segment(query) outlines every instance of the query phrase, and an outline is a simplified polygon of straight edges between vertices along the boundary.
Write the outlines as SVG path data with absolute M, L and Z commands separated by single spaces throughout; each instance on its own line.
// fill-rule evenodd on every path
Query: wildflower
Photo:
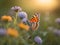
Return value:
M 7 32 L 5 29 L 1 28 L 0 28 L 0 36 L 2 36 L 6 35 L 6 31 Z
M 56 29 L 52 32 L 56 35 L 59 36 L 60 36 L 60 30 Z
M 27 18 L 27 13 L 25 12 L 19 12 L 18 15 L 18 17 L 22 18 L 20 19 Z
M 27 23 L 28 19 L 27 18 L 23 18 L 22 21 L 23 23 Z
M 1 17 L 1 20 L 4 21 L 8 21 L 8 22 L 12 21 L 12 17 L 11 16 L 7 16 L 5 15 Z
M 16 12 L 23 10 L 20 8 L 22 7 L 16 6 L 15 6 L 10 9 Z
M 37 35 L 34 39 L 35 42 L 39 44 L 42 44 L 42 39 L 38 36 Z
M 54 21 L 59 24 L 60 24 L 60 18 L 58 18 Z
M 7 34 L 13 36 L 14 37 L 18 37 L 18 31 L 12 28 L 8 28 L 7 30 Z
M 24 24 L 25 23 L 19 23 L 18 25 L 20 28 L 25 30 L 28 31 L 30 27 L 29 26 Z

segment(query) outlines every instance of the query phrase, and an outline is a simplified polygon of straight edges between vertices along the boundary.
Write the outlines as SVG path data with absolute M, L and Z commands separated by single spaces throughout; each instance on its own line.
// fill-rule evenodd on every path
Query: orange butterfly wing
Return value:
M 38 17 L 34 15 L 34 17 L 30 19 L 30 22 L 38 22 Z
M 32 24 L 31 29 L 34 30 L 36 30 L 39 26 L 39 22 L 38 24 L 39 20 L 39 15 L 35 15 L 29 20 Z

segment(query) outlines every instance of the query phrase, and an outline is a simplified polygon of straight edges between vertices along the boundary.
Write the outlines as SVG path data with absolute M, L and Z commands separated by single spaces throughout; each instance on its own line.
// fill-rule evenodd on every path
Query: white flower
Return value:
M 17 11 L 21 11 L 22 10 L 21 7 L 17 6 L 15 6 L 10 9 L 13 10 L 17 12 Z
M 27 13 L 25 12 L 19 12 L 18 15 L 18 17 L 23 18 L 21 19 L 26 18 L 27 18 Z

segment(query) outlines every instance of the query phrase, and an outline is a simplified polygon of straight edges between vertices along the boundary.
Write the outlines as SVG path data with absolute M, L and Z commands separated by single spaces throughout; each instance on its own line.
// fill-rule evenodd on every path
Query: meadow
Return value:
M 3 35 L 3 37 L 0 33 L 0 45 L 60 45 L 60 7 L 58 6 L 55 10 L 49 11 L 51 10 L 47 11 L 43 11 L 39 9 L 40 7 L 39 8 L 35 8 L 31 3 L 31 5 L 27 4 L 29 3 L 28 0 L 4 0 L 0 0 L 0 31 L 1 29 L 1 28 L 7 30 L 9 30 L 5 33 L 7 33 L 7 35 Z M 16 21 L 15 20 L 15 24 L 14 21 L 16 17 L 15 18 L 16 14 L 12 11 L 11 12 L 11 8 L 15 6 L 18 6 L 22 8 L 22 11 L 26 12 L 28 17 L 28 20 L 32 18 L 31 17 L 35 14 L 33 13 L 39 12 L 40 13 L 40 17 L 39 26 L 37 30 L 32 31 L 29 29 L 30 30 L 26 29 L 27 30 L 23 29 L 20 29 L 19 26 L 15 25 L 17 24 L 22 20 L 18 17 Z M 33 39 L 37 36 L 39 36 L 40 37 L 42 41 L 41 44 L 39 44 Z M 3 15 L 4 17 L 4 15 L 9 17 L 8 20 L 13 22 L 5 22 L 1 21 L 1 19 L 4 20 L 2 17 Z M 9 16 L 13 17 L 11 20 Z M 12 31 L 9 32 L 10 29 Z M 5 20 L 7 18 L 6 16 Z M 28 3 L 25 2 L 27 1 Z M 58 19 L 59 17 L 59 21 Z M 1 30 L 0 32 L 1 34 Z

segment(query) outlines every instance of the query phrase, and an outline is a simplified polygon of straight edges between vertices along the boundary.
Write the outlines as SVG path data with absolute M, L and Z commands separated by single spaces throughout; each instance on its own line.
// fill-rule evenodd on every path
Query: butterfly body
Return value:
M 32 15 L 34 16 L 30 19 L 30 22 L 33 22 L 31 23 L 35 22 L 39 22 L 39 19 L 37 15 Z

